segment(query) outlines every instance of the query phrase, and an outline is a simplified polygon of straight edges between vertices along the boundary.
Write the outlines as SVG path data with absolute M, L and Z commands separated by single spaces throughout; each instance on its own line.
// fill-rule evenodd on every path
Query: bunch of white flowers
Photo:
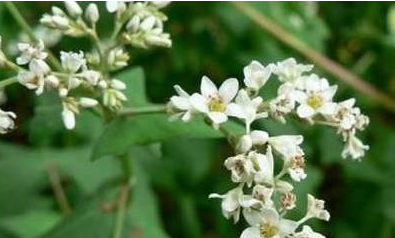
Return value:
M 60 51 L 59 60 L 51 54 L 43 41 L 39 38 L 17 44 L 18 55 L 14 64 L 0 48 L 0 67 L 8 68 L 17 72 L 17 78 L 20 83 L 30 90 L 34 90 L 37 96 L 41 95 L 44 91 L 57 91 L 63 108 L 62 115 L 64 124 L 67 129 L 74 129 L 76 122 L 76 116 L 82 108 L 92 108 L 102 114 L 117 113 L 127 99 L 122 91 L 126 89 L 126 84 L 117 79 L 112 78 L 110 72 L 121 69 L 128 65 L 129 55 L 124 46 L 129 45 L 145 48 L 153 46 L 171 47 L 170 35 L 163 32 L 164 21 L 168 19 L 160 10 L 170 2 L 130 2 L 110 1 L 106 3 L 107 10 L 114 15 L 114 33 L 108 38 L 100 39 L 96 30 L 96 25 L 100 18 L 98 7 L 95 3 L 91 3 L 83 10 L 76 1 L 65 1 L 65 11 L 58 7 L 52 7 L 50 14 L 44 14 L 40 21 L 41 24 L 59 34 L 75 37 L 87 37 L 92 41 L 94 48 L 89 52 L 72 52 Z M 14 127 L 13 119 L 15 118 L 15 113 L 1 111 L 1 132 L 4 133 Z
M 299 64 L 291 58 L 281 62 L 264 66 L 255 60 L 244 68 L 244 88 L 240 88 L 237 78 L 226 79 L 219 88 L 207 77 L 203 76 L 199 93 L 189 94 L 176 84 L 175 89 L 178 95 L 172 96 L 169 103 L 169 110 L 172 114 L 171 119 L 179 118 L 187 123 L 196 115 L 202 114 L 217 129 L 231 117 L 244 121 L 246 134 L 238 138 L 237 142 L 232 144 L 237 154 L 225 160 L 224 165 L 231 173 L 231 180 L 238 185 L 224 194 L 212 194 L 208 197 L 222 199 L 222 211 L 224 216 L 238 222 L 241 213 L 250 226 L 242 232 L 240 238 L 282 238 L 286 237 L 301 238 L 318 238 L 323 236 L 305 225 L 299 229 L 308 219 L 315 218 L 328 221 L 330 217 L 329 212 L 325 209 L 323 201 L 308 195 L 308 201 L 306 215 L 297 222 L 286 218 L 287 211 L 296 208 L 296 198 L 293 185 L 282 178 L 287 175 L 295 182 L 300 182 L 306 178 L 305 167 L 305 154 L 300 146 L 304 140 L 302 135 L 287 135 L 271 136 L 266 131 L 258 130 L 251 130 L 252 123 L 258 119 L 270 117 L 285 124 L 285 115 L 292 114 L 310 124 L 320 123 L 336 127 L 346 142 L 342 156 L 350 156 L 355 159 L 360 158 L 368 147 L 364 145 L 355 136 L 356 131 L 364 129 L 369 122 L 367 117 L 360 113 L 359 109 L 354 107 L 354 99 L 339 103 L 332 102 L 337 86 L 330 86 L 327 80 L 314 74 L 305 75 L 312 70 L 313 66 Z M 277 94 L 273 99 L 263 100 L 259 93 L 262 88 L 272 75 L 276 75 L 280 83 Z M 282 168 L 280 172 L 275 175 L 275 156 L 281 161 Z

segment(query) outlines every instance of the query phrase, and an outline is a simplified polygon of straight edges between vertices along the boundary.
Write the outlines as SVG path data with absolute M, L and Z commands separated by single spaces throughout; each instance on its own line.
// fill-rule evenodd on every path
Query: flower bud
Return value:
M 80 16 L 82 14 L 82 10 L 78 3 L 75 1 L 65 1 L 65 6 L 68 12 L 71 16 L 76 18 Z
M 56 15 L 52 17 L 52 22 L 56 28 L 60 29 L 61 30 L 65 30 L 69 28 L 69 20 L 66 18 L 62 16 L 58 16 Z
M 52 75 L 50 75 L 45 78 L 45 83 L 48 85 L 53 88 L 57 88 L 59 85 L 59 80 L 56 76 Z
M 145 18 L 140 25 L 140 29 L 141 29 L 145 31 L 150 31 L 154 26 L 156 22 L 156 18 L 152 16 Z
M 275 186 L 277 191 L 281 193 L 288 193 L 292 191 L 293 189 L 293 185 L 285 181 L 280 180 L 276 182 Z
M 236 146 L 236 150 L 240 153 L 245 153 L 251 150 L 253 144 L 252 143 L 251 137 L 248 135 L 243 135 L 239 140 Z
M 263 145 L 267 143 L 269 136 L 267 132 L 258 130 L 255 130 L 250 133 L 250 134 L 252 141 L 253 145 Z
M 115 79 L 114 78 L 111 82 L 111 87 L 117 90 L 122 90 L 126 89 L 126 87 L 125 83 L 122 82 L 122 81 Z
M 73 112 L 66 107 L 64 107 L 62 113 L 63 122 L 66 128 L 66 129 L 70 130 L 74 129 L 75 125 L 75 116 L 74 112 Z
M 98 103 L 98 101 L 94 99 L 85 97 L 81 97 L 79 101 L 79 104 L 83 107 L 88 108 L 96 106 Z
M 105 80 L 101 80 L 98 82 L 98 86 L 102 89 L 106 89 L 108 86 L 107 82 Z
M 99 11 L 97 5 L 94 3 L 90 3 L 86 9 L 85 14 L 86 19 L 93 24 L 95 24 L 99 19 Z
M 60 88 L 59 91 L 59 96 L 62 98 L 67 96 L 68 94 L 68 89 L 64 88 Z
M 126 29 L 131 32 L 134 33 L 138 31 L 140 24 L 141 21 L 139 16 L 133 16 L 129 21 L 126 26 Z

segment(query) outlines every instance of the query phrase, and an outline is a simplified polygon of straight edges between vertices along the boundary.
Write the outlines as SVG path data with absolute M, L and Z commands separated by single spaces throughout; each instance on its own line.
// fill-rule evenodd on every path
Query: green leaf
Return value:
M 135 67 L 128 70 L 117 75 L 116 78 L 122 81 L 126 84 L 126 88 L 124 92 L 126 97 L 128 98 L 124 105 L 128 107 L 133 107 L 150 105 L 149 101 L 146 95 L 145 77 L 143 69 L 140 67 Z
M 94 160 L 107 155 L 121 155 L 128 151 L 132 145 L 147 144 L 158 142 L 168 139 L 178 137 L 201 138 L 221 138 L 225 136 L 219 131 L 215 130 L 197 118 L 188 123 L 185 123 L 180 121 L 170 122 L 167 115 L 154 114 L 152 115 L 138 115 L 126 118 L 125 117 L 116 119 L 110 123 L 97 143 L 93 151 L 92 159 Z M 243 129 L 237 124 L 229 122 L 226 126 L 238 134 Z
M 19 215 L 6 218 L 0 220 L 0 225 L 9 231 L 21 238 L 30 238 L 39 236 L 54 226 L 58 222 L 59 222 L 61 218 L 61 214 L 48 210 L 35 210 Z

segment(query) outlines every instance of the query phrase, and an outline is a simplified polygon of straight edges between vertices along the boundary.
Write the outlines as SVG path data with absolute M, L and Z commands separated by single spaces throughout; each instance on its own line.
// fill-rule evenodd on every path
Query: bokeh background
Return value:
M 103 131 L 104 124 L 92 114 L 86 113 L 79 117 L 76 130 L 69 132 L 64 129 L 51 95 L 36 96 L 21 86 L 14 85 L 6 89 L 8 99 L 1 109 L 11 109 L 18 114 L 17 130 L 0 138 L 0 238 L 102 238 L 110 237 L 115 214 L 110 204 L 118 188 L 112 181 L 120 172 L 116 162 L 112 157 L 90 162 L 91 149 Z M 291 120 L 286 126 L 268 120 L 253 126 L 275 134 L 304 134 L 308 164 L 308 179 L 297 185 L 299 210 L 294 213 L 296 217 L 303 214 L 306 199 L 302 196 L 308 192 L 325 199 L 332 216 L 330 223 L 314 222 L 310 224 L 330 238 L 395 238 L 395 115 L 365 94 L 355 90 L 316 66 L 314 71 L 339 85 L 337 100 L 355 97 L 358 105 L 371 118 L 371 124 L 361 137 L 372 147 L 361 162 L 340 159 L 342 141 L 334 131 L 318 126 L 311 128 Z M 245 224 L 234 225 L 222 217 L 219 201 L 207 199 L 209 193 L 226 191 L 233 186 L 222 163 L 231 151 L 224 139 L 193 139 L 178 137 L 160 143 L 133 147 L 133 169 L 137 179 L 128 211 L 123 237 L 160 238 L 174 237 L 205 238 L 237 238 Z M 314 63 L 263 30 L 227 2 L 173 2 L 165 11 L 169 18 L 165 28 L 172 34 L 173 45 L 171 49 L 138 50 L 131 49 L 131 66 L 142 66 L 145 76 L 145 85 L 150 101 L 164 104 L 174 92 L 172 86 L 177 83 L 190 92 L 197 90 L 202 75 L 207 75 L 218 83 L 229 77 L 242 78 L 242 68 L 252 60 L 258 60 L 264 64 L 292 57 L 303 63 Z M 320 52 L 354 72 L 386 94 L 394 98 L 395 92 L 395 2 L 259 2 L 250 4 L 316 51 Z M 2 3 L 0 3 L 0 33 L 3 37 L 3 46 L 11 55 L 15 48 L 15 42 L 23 36 L 21 30 L 11 17 Z M 59 2 L 19 2 L 17 6 L 31 25 L 35 27 L 41 15 Z M 71 215 L 65 217 L 60 210 L 51 187 L 49 176 L 55 167 L 72 209 Z M 90 49 L 89 41 L 64 37 L 52 51 Z M 104 3 L 98 3 L 101 7 L 100 31 L 105 34 L 111 30 L 111 19 L 103 7 Z M 1 79 L 10 76 L 9 72 L 0 71 Z M 273 93 L 274 88 L 269 85 L 267 94 Z

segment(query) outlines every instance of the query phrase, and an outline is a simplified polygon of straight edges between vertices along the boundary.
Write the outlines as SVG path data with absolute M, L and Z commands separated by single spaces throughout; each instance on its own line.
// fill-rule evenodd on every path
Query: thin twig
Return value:
M 71 214 L 71 209 L 66 196 L 63 188 L 61 182 L 59 175 L 58 170 L 55 164 L 51 163 L 50 162 L 47 166 L 47 171 L 50 182 L 57 201 L 64 215 L 67 216 Z
M 128 198 L 130 189 L 130 185 L 126 182 L 121 188 L 120 194 L 117 206 L 118 207 L 115 224 L 112 237 L 115 238 L 121 238 L 124 224 Z
M 160 113 L 162 113 L 166 112 L 166 106 L 164 105 L 154 105 L 156 106 L 151 106 L 136 108 L 125 108 L 121 110 L 118 114 L 118 115 L 123 116 L 133 115 L 140 114 Z
M 8 1 L 4 3 L 6 7 L 12 16 L 18 24 L 25 32 L 32 41 L 37 43 L 39 40 L 36 36 L 31 28 L 17 8 L 15 6 L 13 2 Z M 51 63 L 56 69 L 60 70 L 61 68 L 60 62 L 57 59 L 49 49 L 47 49 L 48 57 L 48 59 Z
M 14 83 L 18 82 L 18 81 L 17 77 L 11 77 L 0 81 L 0 89 L 4 88 L 5 87 Z
M 395 100 L 367 82 L 360 77 L 349 71 L 345 68 L 322 54 L 312 49 L 307 45 L 292 34 L 267 17 L 265 14 L 255 9 L 245 2 L 237 1 L 229 2 L 259 26 L 273 35 L 282 42 L 298 51 L 303 55 L 340 80 L 357 90 L 365 94 L 382 105 L 390 111 L 395 112 Z

